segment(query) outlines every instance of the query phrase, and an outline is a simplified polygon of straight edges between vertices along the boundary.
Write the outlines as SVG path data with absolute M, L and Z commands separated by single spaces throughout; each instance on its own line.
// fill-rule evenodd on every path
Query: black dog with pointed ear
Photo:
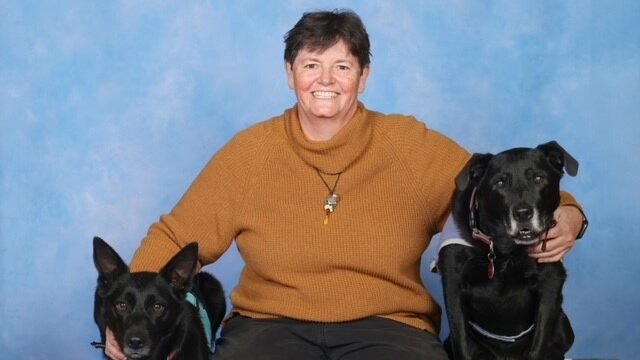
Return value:
M 568 319 L 562 309 L 562 288 L 566 278 L 566 272 L 561 262 L 540 264 L 528 255 L 527 247 L 537 243 L 554 223 L 553 214 L 560 201 L 559 183 L 564 171 L 573 176 L 577 174 L 578 162 L 554 140 L 534 148 L 515 148 L 496 154 L 475 154 L 457 177 L 453 209 L 453 217 L 463 241 L 451 242 L 439 250 L 437 267 L 442 276 L 446 309 L 451 332 L 444 344 L 451 359 L 531 359 L 562 360 L 575 338 Z
M 94 262 L 99 275 L 95 296 L 94 317 L 104 344 L 106 327 L 111 328 L 118 343 L 127 357 L 145 359 L 209 359 L 211 340 L 207 338 L 206 326 L 214 335 L 226 310 L 224 295 L 220 283 L 209 274 L 202 272 L 196 274 L 198 247 L 196 243 L 189 244 L 182 249 L 158 272 L 131 272 L 120 256 L 103 240 L 96 237 L 94 241 Z M 187 293 L 193 290 L 194 294 L 202 294 L 205 289 L 209 292 L 195 302 L 203 304 L 203 310 L 197 308 L 186 300 Z M 202 324 L 200 312 L 206 312 L 211 324 Z

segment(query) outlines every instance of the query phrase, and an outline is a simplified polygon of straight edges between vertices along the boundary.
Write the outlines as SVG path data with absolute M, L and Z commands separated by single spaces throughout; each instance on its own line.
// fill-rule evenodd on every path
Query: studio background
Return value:
M 91 314 L 96 274 L 92 261 L 92 236 L 99 235 L 111 243 L 128 262 L 150 224 L 171 209 L 210 157 L 239 130 L 278 114 L 295 103 L 294 93 L 287 86 L 283 63 L 283 36 L 305 11 L 346 7 L 354 9 L 366 24 L 372 43 L 372 72 L 362 102 L 375 111 L 411 114 L 475 152 L 496 152 L 513 146 L 532 146 L 555 139 L 581 162 L 578 177 L 563 179 L 563 188 L 577 196 L 590 218 L 590 229 L 564 261 L 569 273 L 564 304 L 577 336 L 569 356 L 638 359 L 640 339 L 639 183 L 640 171 L 640 1 L 301 1 L 17 1 L 0 0 L 0 352 L 5 359 L 101 359 L 88 342 L 99 339 Z M 236 285 L 242 262 L 234 246 L 219 262 L 207 268 L 221 279 L 228 293 Z M 442 304 L 439 278 L 427 272 L 433 249 L 423 257 L 423 280 Z

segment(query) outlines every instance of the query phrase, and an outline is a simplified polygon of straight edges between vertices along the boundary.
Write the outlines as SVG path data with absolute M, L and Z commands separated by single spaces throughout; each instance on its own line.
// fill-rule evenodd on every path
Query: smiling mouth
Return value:
M 322 99 L 332 99 L 338 96 L 338 93 L 331 91 L 313 91 L 312 94 L 315 98 Z

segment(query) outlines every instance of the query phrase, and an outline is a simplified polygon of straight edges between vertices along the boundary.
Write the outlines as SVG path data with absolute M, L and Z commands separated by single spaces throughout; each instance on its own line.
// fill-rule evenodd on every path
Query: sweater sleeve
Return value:
M 423 173 L 420 176 L 420 183 L 429 203 L 430 215 L 432 219 L 429 229 L 432 235 L 441 231 L 451 211 L 453 194 L 455 189 L 455 178 L 463 168 L 470 157 L 470 154 L 465 149 L 449 138 L 434 130 L 426 129 L 423 141 L 428 155 L 422 163 L 422 169 Z
M 575 198 L 569 193 L 565 191 L 561 191 L 560 194 L 560 204 L 561 206 L 565 205 L 574 206 L 578 208 L 581 212 L 583 212 L 582 208 Z
M 252 153 L 251 146 L 235 137 L 218 152 L 212 158 L 193 182 L 171 212 L 160 217 L 159 221 L 151 225 L 146 236 L 135 253 L 131 265 L 132 271 L 158 271 L 179 249 L 192 242 L 197 242 L 199 246 L 199 261 L 201 266 L 214 262 L 227 250 L 239 230 L 237 215 L 240 210 L 245 181 L 248 177 L 240 169 L 251 169 L 246 163 L 252 159 L 246 153 Z
M 424 204 L 424 212 L 425 226 L 430 236 L 441 231 L 450 212 L 453 193 L 455 188 L 455 178 L 462 169 L 470 157 L 469 153 L 455 142 L 437 131 L 429 129 L 425 124 L 411 116 L 393 116 L 394 121 L 389 123 L 397 124 L 397 128 L 389 133 L 390 139 L 407 165 L 407 169 L 411 174 L 418 192 L 421 196 L 421 200 Z
M 434 233 L 440 232 L 443 228 L 452 208 L 453 195 L 455 190 L 455 179 L 465 166 L 471 155 L 462 147 L 450 139 L 436 132 L 432 136 L 437 136 L 441 138 L 440 153 L 441 166 L 444 170 L 439 173 L 440 180 L 439 185 L 441 189 L 437 195 L 434 201 L 438 206 L 439 211 L 435 226 Z

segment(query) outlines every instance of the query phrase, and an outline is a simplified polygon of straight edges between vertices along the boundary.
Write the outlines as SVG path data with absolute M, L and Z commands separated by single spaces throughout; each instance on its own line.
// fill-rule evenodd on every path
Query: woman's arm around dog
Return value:
M 578 236 L 583 226 L 584 217 L 582 211 L 574 205 L 569 204 L 559 206 L 553 214 L 557 224 L 548 231 L 546 238 L 546 245 L 542 242 L 530 248 L 530 255 L 540 263 L 546 263 L 560 261 L 575 244 Z
M 106 328 L 105 354 L 112 360 L 128 360 L 118 345 L 112 331 L 108 328 Z

